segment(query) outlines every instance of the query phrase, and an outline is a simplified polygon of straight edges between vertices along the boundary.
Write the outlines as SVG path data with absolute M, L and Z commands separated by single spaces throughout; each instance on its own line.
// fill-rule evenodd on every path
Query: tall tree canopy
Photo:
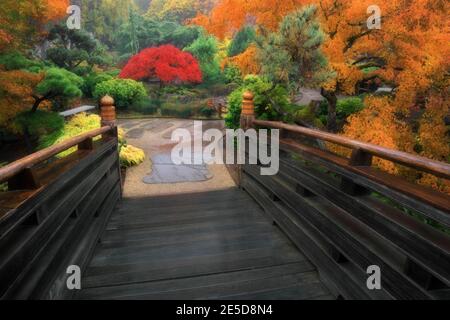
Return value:
M 203 80 L 207 82 L 213 82 L 217 81 L 220 76 L 221 71 L 219 63 L 217 58 L 218 50 L 218 44 L 216 39 L 212 36 L 207 36 L 205 35 L 200 37 L 189 46 L 183 50 L 189 52 L 199 61 L 203 76 Z
M 72 71 L 84 63 L 88 66 L 89 69 L 96 65 L 105 65 L 108 61 L 102 45 L 90 34 L 82 30 L 73 30 L 69 29 L 64 25 L 56 25 L 49 31 L 48 39 L 51 44 L 50 48 L 47 51 L 47 55 L 50 60 L 58 66 Z
M 216 0 L 152 0 L 149 7 L 147 12 L 147 16 L 151 18 L 155 18 L 161 20 L 177 21 L 182 23 L 186 20 L 194 17 L 200 12 L 204 13 L 208 13 L 214 6 L 218 1 Z
M 231 57 L 238 55 L 244 52 L 256 39 L 256 33 L 254 27 L 250 26 L 245 26 L 237 32 L 230 44 L 228 50 L 228 56 Z
M 41 37 L 47 23 L 65 17 L 67 8 L 69 5 L 69 0 L 36 0 L 30 1 L 2 0 L 0 8 L 0 51 L 7 49 L 29 48 L 35 44 L 35 41 Z
M 201 13 L 189 21 L 194 24 L 202 26 L 209 32 L 222 39 L 226 37 L 230 37 L 246 24 L 255 24 L 262 25 L 269 29 L 274 31 L 278 28 L 279 22 L 283 19 L 285 15 L 297 9 L 308 1 L 302 0 L 221 0 L 213 9 L 209 15 Z
M 294 12 L 286 16 L 283 20 L 277 32 L 269 33 L 262 31 L 261 33 L 266 35 L 260 37 L 258 42 L 260 50 L 258 58 L 262 69 L 262 73 L 275 83 L 283 83 L 286 87 L 291 89 L 295 95 L 300 87 L 307 86 L 316 86 L 320 84 L 332 74 L 325 72 L 327 61 L 321 49 L 325 37 L 316 18 L 316 6 L 307 6 L 302 9 Z

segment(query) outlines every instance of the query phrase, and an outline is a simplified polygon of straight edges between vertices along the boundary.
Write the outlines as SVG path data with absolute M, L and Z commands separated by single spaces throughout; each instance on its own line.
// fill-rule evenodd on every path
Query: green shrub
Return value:
M 223 80 L 219 62 L 217 58 L 218 48 L 218 44 L 216 38 L 212 36 L 206 35 L 202 35 L 187 47 L 183 50 L 191 53 L 199 62 L 203 77 L 203 83 L 207 84 L 211 84 L 219 82 Z
M 151 115 L 157 113 L 158 110 L 161 104 L 160 100 L 155 99 L 151 99 L 147 97 L 140 100 L 135 103 L 131 106 L 131 110 L 146 115 Z
M 41 62 L 29 59 L 17 52 L 13 52 L 1 55 L 0 56 L 0 64 L 7 70 L 25 70 L 36 73 L 40 71 L 44 68 L 44 64 Z
M 184 119 L 190 118 L 193 114 L 193 110 L 191 107 L 174 103 L 164 103 L 161 108 L 161 114 L 164 116 L 176 117 L 181 118 L 186 118 Z
M 255 112 L 257 118 L 267 120 L 281 120 L 283 117 L 283 113 L 290 107 L 290 103 L 287 90 L 283 86 L 273 84 L 265 78 L 253 75 L 250 75 L 245 77 L 243 85 L 231 93 L 228 97 L 228 113 L 225 120 L 227 127 L 235 129 L 239 127 L 243 93 L 248 90 L 254 94 Z
M 100 83 L 105 81 L 112 80 L 113 76 L 107 73 L 102 73 L 98 74 L 96 73 L 92 73 L 90 74 L 84 78 L 84 84 L 82 88 L 83 92 L 86 97 L 93 97 L 96 86 Z
M 205 107 L 201 108 L 199 112 L 200 112 L 200 115 L 208 118 L 212 116 L 214 112 L 214 110 L 208 107 Z
M 15 118 L 14 123 L 14 131 L 19 134 L 24 134 L 26 128 L 30 135 L 38 137 L 60 131 L 64 126 L 64 118 L 57 113 L 39 110 L 36 110 L 36 112 L 27 111 L 20 114 Z
M 339 100 L 338 101 L 336 107 L 337 120 L 341 122 L 346 120 L 349 116 L 355 113 L 359 112 L 364 109 L 364 103 L 362 99 L 358 97 L 351 97 Z M 325 125 L 327 120 L 328 105 L 327 101 L 322 101 L 319 107 L 319 112 L 318 116 Z
M 363 100 L 358 97 L 349 97 L 351 98 L 341 99 L 343 100 L 338 100 L 336 109 L 338 118 L 343 120 L 345 119 L 352 114 L 359 112 L 364 109 L 364 105 Z
M 223 72 L 226 83 L 234 83 L 240 85 L 243 83 L 242 74 L 240 70 L 237 66 L 231 65 L 227 65 L 224 69 L 224 71 Z
M 147 92 L 143 84 L 139 82 L 129 79 L 114 79 L 110 80 L 104 81 L 96 85 L 94 92 L 94 96 L 97 100 L 106 95 L 110 95 L 114 98 L 116 107 L 119 109 L 126 109 L 139 101 L 147 96 Z

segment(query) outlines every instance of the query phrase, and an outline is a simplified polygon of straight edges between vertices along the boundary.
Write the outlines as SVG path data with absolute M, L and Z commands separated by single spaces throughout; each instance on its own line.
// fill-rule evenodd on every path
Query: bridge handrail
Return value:
M 41 150 L 34 153 L 25 157 L 15 161 L 1 168 L 0 169 L 0 183 L 4 182 L 10 179 L 22 171 L 28 168 L 32 167 L 49 159 L 60 153 L 77 145 L 87 140 L 106 133 L 114 129 L 109 126 L 105 126 L 100 128 L 90 131 L 69 139 L 57 144 Z
M 6 182 L 24 170 L 28 169 L 49 159 L 64 151 L 81 144 L 88 140 L 92 140 L 92 138 L 102 135 L 115 130 L 115 121 L 116 117 L 115 113 L 114 100 L 109 96 L 105 96 L 100 100 L 101 120 L 101 127 L 79 135 L 47 148 L 43 149 L 25 157 L 17 160 L 1 168 L 0 169 L 0 183 Z
M 255 125 L 276 129 L 285 130 L 313 138 L 329 142 L 349 148 L 353 150 L 359 150 L 380 158 L 404 165 L 416 169 L 421 170 L 442 178 L 450 179 L 450 165 L 446 163 L 433 160 L 423 157 L 372 144 L 359 141 L 338 135 L 314 129 L 307 128 L 294 125 L 290 125 L 282 122 L 257 120 L 251 121 Z

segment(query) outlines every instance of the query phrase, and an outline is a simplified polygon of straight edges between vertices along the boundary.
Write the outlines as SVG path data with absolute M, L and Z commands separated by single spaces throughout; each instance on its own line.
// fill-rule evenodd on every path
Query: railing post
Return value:
M 349 160 L 349 165 L 357 167 L 370 167 L 372 164 L 373 156 L 370 154 L 359 149 L 354 149 Z M 355 196 L 360 195 L 364 195 L 370 193 L 368 189 L 355 183 L 355 182 L 348 178 L 342 177 L 341 180 L 341 186 L 342 190 L 348 194 Z
M 255 115 L 254 96 L 251 92 L 247 91 L 243 94 L 242 110 L 241 113 L 240 126 L 243 130 L 247 130 L 253 127 L 253 120 L 255 119 Z
M 253 127 L 253 121 L 255 118 L 255 108 L 253 98 L 254 100 L 254 95 L 249 91 L 245 91 L 243 94 L 242 108 L 240 118 L 240 128 L 245 131 Z M 237 164 L 238 168 L 238 173 L 239 185 L 242 186 L 242 178 L 244 169 L 244 165 L 240 164 Z M 247 146 L 249 142 L 245 141 L 245 149 L 248 150 Z M 247 155 L 245 158 L 247 159 Z
M 100 108 L 101 122 L 101 126 L 107 126 L 116 127 L 116 112 L 114 104 L 115 103 L 114 99 L 111 96 L 107 95 L 100 99 Z
M 117 143 L 116 147 L 118 152 L 117 153 L 117 168 L 119 176 L 120 189 L 121 197 L 123 192 L 122 187 L 122 175 L 120 163 L 118 141 L 118 129 L 116 119 L 116 110 L 114 105 L 115 103 L 114 99 L 111 96 L 107 95 L 100 99 L 100 106 L 101 126 L 110 126 L 111 130 L 105 135 L 116 139 Z

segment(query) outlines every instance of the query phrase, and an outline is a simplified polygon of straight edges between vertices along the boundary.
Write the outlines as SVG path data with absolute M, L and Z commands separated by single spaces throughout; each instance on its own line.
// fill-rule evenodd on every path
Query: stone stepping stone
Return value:
M 213 176 L 209 171 L 206 164 L 196 165 L 177 165 L 172 162 L 170 154 L 157 154 L 152 157 L 152 172 L 150 175 L 143 178 L 143 182 L 147 184 L 163 184 L 187 182 L 198 182 L 210 180 Z

